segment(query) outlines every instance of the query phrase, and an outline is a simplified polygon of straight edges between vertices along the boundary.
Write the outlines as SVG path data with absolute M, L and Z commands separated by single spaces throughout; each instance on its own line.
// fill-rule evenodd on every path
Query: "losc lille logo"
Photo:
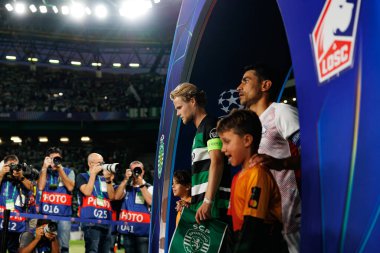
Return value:
M 327 0 L 311 35 L 314 52 L 319 81 L 320 83 L 348 68 L 353 63 L 353 52 L 355 44 L 357 24 L 359 17 L 360 4 L 361 0 Z

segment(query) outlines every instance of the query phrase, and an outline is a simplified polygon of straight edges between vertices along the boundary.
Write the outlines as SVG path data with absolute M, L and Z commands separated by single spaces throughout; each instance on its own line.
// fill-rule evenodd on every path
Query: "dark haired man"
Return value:
M 3 214 L 5 209 L 11 210 L 9 225 L 8 224 L 7 248 L 10 253 L 16 253 L 19 247 L 19 235 L 26 230 L 26 225 L 25 218 L 17 215 L 26 211 L 28 202 L 27 197 L 33 188 L 33 183 L 28 179 L 23 176 L 23 170 L 18 166 L 19 160 L 16 155 L 7 155 L 4 159 L 4 164 L 0 171 L 0 184 L 1 189 L 0 202 L 0 211 L 1 215 L 0 220 L 1 231 L 3 232 Z
M 37 199 L 40 202 L 39 211 L 42 214 L 67 217 L 71 217 L 72 213 L 72 193 L 75 183 L 75 175 L 72 169 L 62 166 L 62 150 L 56 147 L 52 147 L 47 150 L 41 170 L 38 182 L 38 187 L 40 195 Z M 69 221 L 60 220 L 58 223 L 58 238 L 61 249 L 61 253 L 69 252 L 69 245 L 71 226 L 71 222 Z
M 34 252 L 39 253 L 59 253 L 60 251 L 59 243 L 55 236 L 57 236 L 56 231 L 50 231 L 48 226 L 52 224 L 50 220 L 38 219 L 36 228 L 35 235 L 30 232 L 25 232 L 21 234 L 20 239 L 20 246 L 19 253 L 30 253 Z
M 258 154 L 253 157 L 252 164 L 260 164 L 270 168 L 281 192 L 283 229 L 284 237 L 288 244 L 289 252 L 292 253 L 299 252 L 300 231 L 301 219 L 301 201 L 299 188 L 297 186 L 296 173 L 300 172 L 300 135 L 297 109 L 289 105 L 273 102 L 275 85 L 273 82 L 274 78 L 274 73 L 272 69 L 263 64 L 258 64 L 246 67 L 240 84 L 237 89 L 238 90 L 241 104 L 253 111 L 258 115 L 262 124 L 262 135 Z

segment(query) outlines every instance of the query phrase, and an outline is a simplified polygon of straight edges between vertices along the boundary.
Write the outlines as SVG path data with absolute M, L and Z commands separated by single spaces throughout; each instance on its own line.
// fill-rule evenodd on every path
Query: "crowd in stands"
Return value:
M 144 107 L 160 107 L 164 90 L 165 77 L 160 75 L 151 73 L 134 75 L 120 74 L 111 74 L 103 73 L 103 78 L 97 78 L 94 72 L 86 72 L 54 68 L 38 67 L 35 71 L 31 71 L 29 67 L 25 66 L 17 66 L 0 64 L 0 92 L 2 95 L 0 102 L 0 112 L 109 112 L 121 112 L 128 111 L 129 108 Z

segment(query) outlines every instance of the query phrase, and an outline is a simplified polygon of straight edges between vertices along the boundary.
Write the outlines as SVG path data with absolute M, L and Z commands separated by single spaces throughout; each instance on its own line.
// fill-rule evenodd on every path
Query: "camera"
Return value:
M 132 175 L 135 179 L 136 178 L 142 174 L 142 168 L 140 167 L 135 167 L 132 171 Z
M 110 164 L 102 164 L 102 169 L 105 170 L 106 170 L 114 174 L 116 174 L 120 169 L 120 164 L 118 163 L 114 163 Z
M 58 226 L 56 222 L 51 221 L 45 226 L 44 227 L 44 231 L 45 235 L 47 233 L 49 233 L 57 235 Z
M 9 165 L 10 169 L 10 171 L 8 175 L 8 177 L 13 178 L 13 173 L 14 171 L 18 172 L 22 170 L 23 172 L 23 176 L 28 179 L 31 180 L 37 180 L 39 176 L 39 171 L 33 168 L 32 166 L 25 163 L 19 164 L 13 164 L 13 163 Z
M 57 156 L 58 157 L 54 157 L 53 159 L 53 163 L 56 167 L 57 166 L 62 164 L 62 160 L 63 160 L 61 157 Z

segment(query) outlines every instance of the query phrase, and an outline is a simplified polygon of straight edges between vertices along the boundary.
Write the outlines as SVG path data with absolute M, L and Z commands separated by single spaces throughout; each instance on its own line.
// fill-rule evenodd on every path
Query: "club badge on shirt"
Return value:
M 252 187 L 251 190 L 251 196 L 248 203 L 248 207 L 255 209 L 258 209 L 259 201 L 261 192 L 261 188 L 259 187 Z

